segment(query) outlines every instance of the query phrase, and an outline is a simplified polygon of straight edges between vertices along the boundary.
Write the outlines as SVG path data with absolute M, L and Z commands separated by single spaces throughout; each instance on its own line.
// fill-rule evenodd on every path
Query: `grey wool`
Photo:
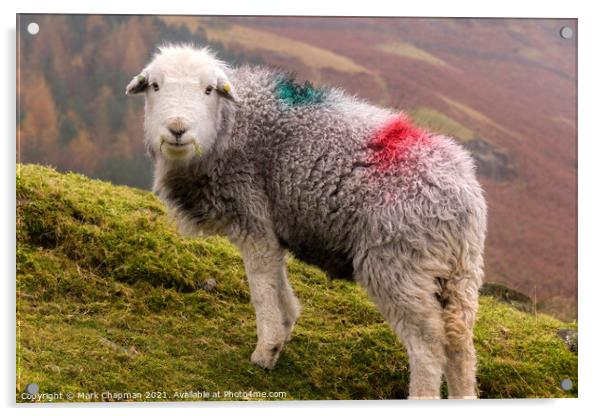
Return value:
M 186 235 L 216 234 L 228 237 L 241 251 L 256 313 L 258 344 L 250 360 L 261 367 L 273 369 L 300 313 L 300 307 L 286 276 L 285 252 L 323 269 L 329 277 L 353 280 L 364 287 L 408 352 L 411 367 L 409 398 L 439 398 L 442 376 L 447 378 L 449 398 L 476 398 L 476 359 L 472 336 L 482 277 L 487 208 L 471 156 L 452 139 L 414 126 L 402 112 L 376 107 L 334 88 L 319 88 L 296 82 L 289 76 L 263 67 L 230 68 L 207 50 L 185 45 L 162 47 L 148 66 L 128 86 L 128 94 L 146 94 L 145 131 L 146 145 L 155 165 L 154 190 L 167 205 Z

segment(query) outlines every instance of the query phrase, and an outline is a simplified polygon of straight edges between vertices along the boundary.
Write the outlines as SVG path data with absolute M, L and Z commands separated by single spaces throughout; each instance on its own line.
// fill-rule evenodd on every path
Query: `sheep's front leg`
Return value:
M 251 300 L 255 308 L 257 333 L 258 340 L 256 348 L 251 357 L 251 361 L 258 366 L 271 370 L 275 365 L 285 342 L 289 338 L 292 323 L 284 318 L 291 315 L 282 297 L 285 274 L 285 253 L 281 248 L 267 243 L 255 241 L 251 242 L 247 241 L 240 246 L 250 290 Z

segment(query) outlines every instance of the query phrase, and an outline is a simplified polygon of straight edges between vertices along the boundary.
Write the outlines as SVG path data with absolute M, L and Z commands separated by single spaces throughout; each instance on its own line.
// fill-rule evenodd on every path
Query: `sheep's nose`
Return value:
M 175 129 L 170 127 L 168 128 L 170 132 L 176 139 L 180 139 L 182 135 L 186 132 L 186 129 L 184 128 L 177 128 Z
M 180 121 L 179 120 L 177 121 L 171 122 L 167 127 L 170 132 L 176 139 L 176 140 L 180 139 L 183 134 L 188 130 L 186 126 Z

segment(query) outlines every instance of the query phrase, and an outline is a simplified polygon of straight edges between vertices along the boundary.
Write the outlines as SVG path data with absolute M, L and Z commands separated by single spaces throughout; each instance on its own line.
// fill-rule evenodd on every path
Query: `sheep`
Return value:
M 273 368 L 300 315 L 300 304 L 287 279 L 285 256 L 287 252 L 324 270 L 330 278 L 348 279 L 361 284 L 406 348 L 410 366 L 409 399 L 438 399 L 443 375 L 447 378 L 449 398 L 476 398 L 476 357 L 472 337 L 482 277 L 487 208 L 471 156 L 450 138 L 419 128 L 402 112 L 375 106 L 335 88 L 298 84 L 291 75 L 269 68 L 245 66 L 231 68 L 208 49 L 187 45 L 160 46 L 150 63 L 127 85 L 126 94 L 145 94 L 145 147 L 154 164 L 153 190 L 167 206 L 184 235 L 224 235 L 240 250 L 256 316 L 257 344 L 250 361 L 266 370 Z

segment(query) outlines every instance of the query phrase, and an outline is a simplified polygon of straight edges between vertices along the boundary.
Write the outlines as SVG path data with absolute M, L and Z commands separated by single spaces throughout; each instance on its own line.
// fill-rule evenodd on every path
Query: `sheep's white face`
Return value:
M 145 93 L 145 139 L 153 156 L 167 162 L 180 162 L 189 160 L 211 150 L 215 143 L 221 119 L 220 109 L 224 98 L 234 100 L 232 88 L 223 70 L 223 64 L 212 56 L 210 52 L 189 47 L 173 46 L 161 49 L 151 62 L 127 87 L 127 94 Z

